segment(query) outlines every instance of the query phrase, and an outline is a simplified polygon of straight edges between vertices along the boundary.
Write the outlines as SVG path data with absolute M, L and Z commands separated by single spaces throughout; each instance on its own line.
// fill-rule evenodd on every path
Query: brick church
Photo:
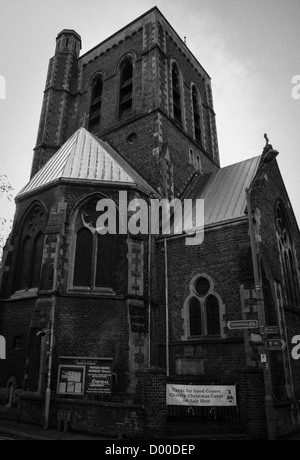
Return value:
M 16 212 L 12 231 L 5 247 L 1 274 L 0 333 L 6 340 L 6 360 L 0 360 L 0 402 L 18 406 L 19 420 L 55 426 L 59 417 L 67 417 L 70 429 L 126 437 L 165 436 L 170 432 L 217 430 L 237 431 L 253 438 L 267 437 L 270 430 L 278 437 L 294 429 L 299 421 L 297 401 L 300 397 L 300 367 L 291 356 L 291 339 L 300 332 L 300 295 L 299 286 L 300 232 L 275 158 L 278 153 L 262 135 L 262 151 L 252 158 L 221 169 L 210 77 L 160 11 L 155 7 L 81 56 L 81 37 L 73 30 L 63 30 L 57 37 L 54 57 L 50 59 L 30 180 L 16 197 Z M 150 206 L 151 200 L 204 200 L 204 241 L 197 245 L 187 245 L 185 233 L 153 234 L 126 232 L 100 234 L 97 227 L 99 200 L 110 200 L 116 203 L 117 213 L 122 214 L 120 196 L 126 192 L 128 203 L 142 200 Z M 166 384 L 189 385 L 236 385 L 238 405 L 229 408 L 175 407 L 166 404 Z M 265 347 L 265 325 L 274 327 L 268 338 L 281 339 L 287 346 L 282 350 L 270 350 Z M 256 325 L 253 329 L 232 329 L 229 322 L 253 320 Z M 134 213 L 129 205 L 128 218 Z

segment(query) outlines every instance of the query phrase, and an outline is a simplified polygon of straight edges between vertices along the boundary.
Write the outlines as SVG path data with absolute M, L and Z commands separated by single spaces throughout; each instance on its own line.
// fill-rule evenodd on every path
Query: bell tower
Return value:
M 55 54 L 49 63 L 48 71 L 39 126 L 37 139 L 32 166 L 31 176 L 32 178 L 56 152 L 74 131 L 75 128 L 76 102 L 78 95 L 78 61 L 81 48 L 81 37 L 73 30 L 66 29 L 57 35 Z

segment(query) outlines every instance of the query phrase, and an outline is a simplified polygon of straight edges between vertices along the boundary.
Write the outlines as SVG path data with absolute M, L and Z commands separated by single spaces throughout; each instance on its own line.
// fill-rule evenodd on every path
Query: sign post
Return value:
M 267 334 L 278 334 L 279 331 L 278 326 L 265 326 L 264 329 L 264 333 Z
M 227 328 L 231 330 L 238 330 L 253 329 L 257 329 L 259 326 L 259 324 L 257 320 L 236 320 L 234 321 L 228 321 L 227 324 Z
M 281 351 L 285 349 L 287 345 L 285 341 L 283 339 L 277 338 L 273 338 L 275 339 L 267 339 L 265 343 L 266 347 L 267 350 L 272 351 Z

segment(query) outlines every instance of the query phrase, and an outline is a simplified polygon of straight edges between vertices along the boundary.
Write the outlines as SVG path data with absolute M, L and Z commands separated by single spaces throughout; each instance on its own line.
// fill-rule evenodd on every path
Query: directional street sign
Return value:
M 227 328 L 231 330 L 237 330 L 250 329 L 254 329 L 258 328 L 259 325 L 257 320 L 236 320 L 234 321 L 228 321 L 227 324 Z
M 270 351 L 277 351 L 284 350 L 286 347 L 287 346 L 286 342 L 282 339 L 277 338 L 275 339 L 267 339 L 265 343 L 266 349 Z
M 265 326 L 264 329 L 264 333 L 269 334 L 278 334 L 279 330 L 278 331 L 278 326 Z

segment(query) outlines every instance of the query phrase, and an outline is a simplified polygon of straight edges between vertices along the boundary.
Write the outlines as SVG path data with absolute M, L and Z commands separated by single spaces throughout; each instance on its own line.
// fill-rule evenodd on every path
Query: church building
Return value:
M 159 10 L 155 7 L 81 56 L 81 38 L 76 31 L 67 29 L 57 35 L 54 55 L 49 62 L 40 120 L 29 181 L 16 197 L 16 212 L 12 230 L 4 250 L 0 292 L 0 333 L 6 340 L 6 360 L 0 360 L 0 403 L 17 405 L 20 421 L 55 426 L 63 420 L 71 430 L 128 438 L 223 432 L 253 438 L 277 438 L 295 429 L 299 421 L 300 367 L 291 355 L 293 337 L 300 334 L 300 232 L 276 160 L 277 152 L 262 132 L 262 152 L 253 152 L 255 157 L 221 168 L 210 76 Z M 190 388 L 211 392 L 226 388 L 232 406 L 170 403 L 170 388 L 185 389 Z M 204 203 L 204 237 L 196 243 L 187 232 L 176 229 L 176 207 L 188 201 L 194 206 L 184 211 L 184 218 L 194 223 L 195 203 Z M 153 232 L 153 203 L 170 203 L 170 232 Z M 115 206 L 115 227 L 113 232 L 102 232 L 99 223 L 113 202 Z M 158 226 L 166 215 L 163 206 L 157 218 Z M 136 222 L 138 214 L 147 220 L 147 226 Z

